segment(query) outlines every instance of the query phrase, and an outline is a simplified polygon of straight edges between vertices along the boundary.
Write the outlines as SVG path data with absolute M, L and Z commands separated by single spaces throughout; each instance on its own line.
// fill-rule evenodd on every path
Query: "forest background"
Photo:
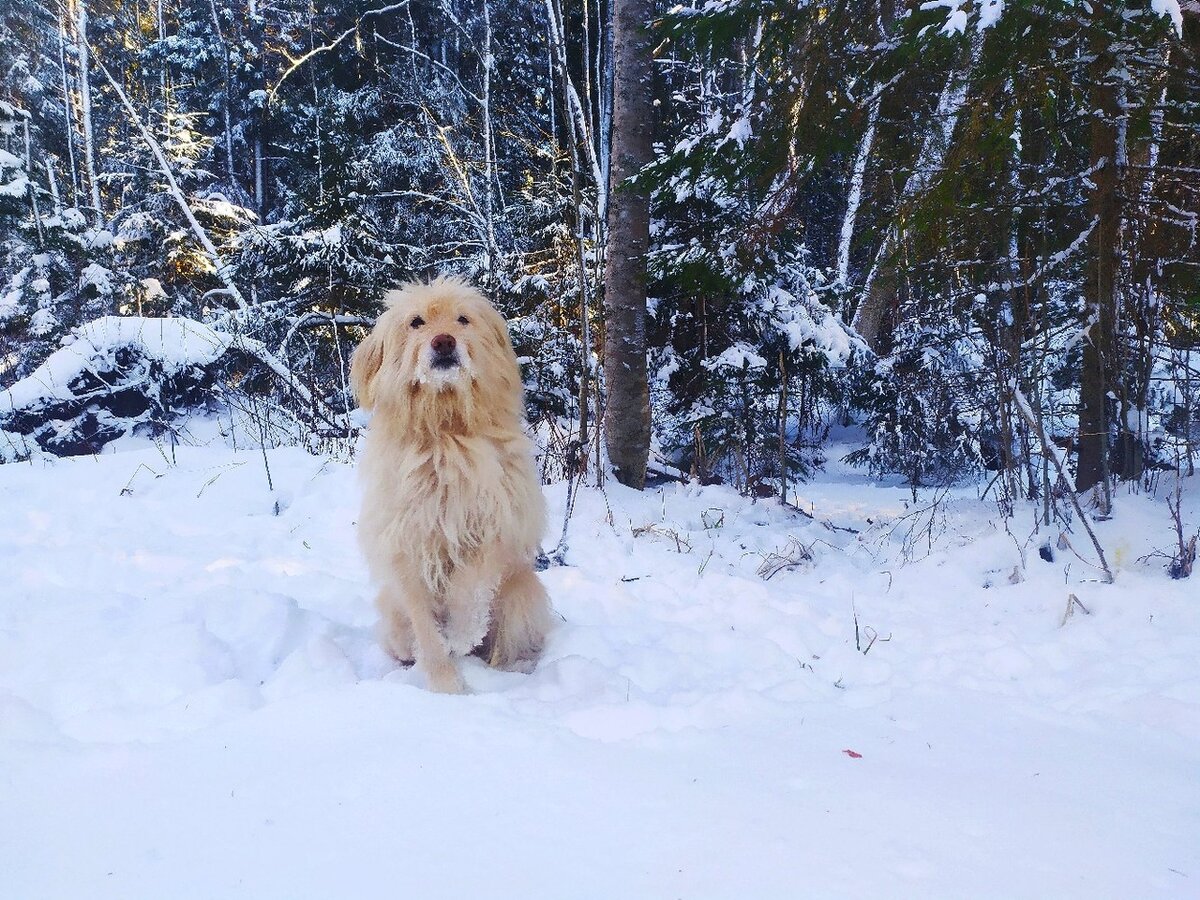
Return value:
M 0 459 L 93 452 L 129 433 L 186 441 L 191 413 L 225 416 L 246 442 L 349 449 L 360 426 L 346 382 L 349 355 L 379 310 L 382 290 L 406 279 L 454 271 L 477 283 L 510 319 L 547 479 L 602 474 L 615 445 L 640 442 L 650 477 L 690 477 L 784 499 L 838 447 L 878 474 L 898 473 L 915 490 L 976 479 L 1008 510 L 1022 498 L 1069 517 L 1075 498 L 1107 515 L 1117 485 L 1153 488 L 1164 472 L 1192 474 L 1200 426 L 1200 247 L 1200 2 L 940 1 L 919 3 L 716 0 L 688 5 L 550 0 L 279 0 L 5 0 L 0 25 L 0 386 Z M 643 252 L 609 251 L 619 214 L 648 199 Z M 609 365 L 619 344 L 646 361 L 646 372 L 615 384 Z M 645 395 L 651 428 L 604 410 L 635 408 Z M 646 477 L 619 465 L 623 482 Z

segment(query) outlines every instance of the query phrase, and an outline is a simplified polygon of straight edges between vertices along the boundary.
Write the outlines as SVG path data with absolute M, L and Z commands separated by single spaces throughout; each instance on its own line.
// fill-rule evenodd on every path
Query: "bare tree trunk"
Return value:
M 878 92 L 872 100 L 868 110 L 867 126 L 860 140 L 853 167 L 847 199 L 847 207 L 844 215 L 839 238 L 836 279 L 839 284 L 846 284 L 849 278 L 850 252 L 857 214 L 861 203 L 862 192 L 866 168 L 873 144 L 882 95 Z
M 579 391 L 579 451 L 577 464 L 580 475 L 587 470 L 591 439 L 594 434 L 596 459 L 600 457 L 601 427 L 591 427 L 591 404 L 595 398 L 597 424 L 600 416 L 598 382 L 593 356 L 594 344 L 591 322 L 594 286 L 601 282 L 603 261 L 603 200 L 605 184 L 595 182 L 594 165 L 585 164 L 585 159 L 596 160 L 595 148 L 580 146 L 593 131 L 577 128 L 574 116 L 568 116 L 564 123 L 571 162 L 572 225 L 579 282 L 579 304 L 581 364 Z M 545 0 L 550 48 L 550 98 L 553 104 L 561 85 L 563 110 L 572 108 L 572 92 L 578 99 L 567 64 L 564 16 L 560 0 Z M 584 184 L 589 182 L 596 193 L 597 204 L 583 203 Z M 604 470 L 596 465 L 596 484 L 602 484 Z M 589 267 L 587 242 L 590 237 L 594 250 Z M 557 141 L 557 130 L 552 126 L 551 133 Z M 596 65 L 601 66 L 599 50 Z M 584 78 L 591 77 L 585 67 Z
M 1127 289 L 1122 320 L 1128 330 L 1120 398 L 1120 411 L 1117 456 L 1120 466 L 1119 477 L 1127 480 L 1140 479 L 1145 469 L 1147 410 L 1159 342 L 1164 339 L 1158 284 L 1164 268 L 1155 204 L 1160 150 L 1164 139 L 1165 113 L 1170 101 L 1171 43 L 1163 43 L 1161 61 L 1156 73 L 1162 88 L 1153 87 L 1158 99 L 1150 114 L 1150 133 L 1139 140 L 1136 133 L 1128 148 L 1127 184 L 1129 195 L 1137 194 L 1135 211 L 1128 219 L 1123 240 L 1129 276 L 1121 281 Z
M 29 114 L 22 110 L 21 112 L 24 144 L 24 155 L 25 171 L 27 178 L 27 192 L 36 229 L 38 248 L 42 249 L 45 245 L 45 235 L 37 197 L 38 193 L 35 177 L 35 171 L 32 160 L 31 143 L 29 127 Z
M 262 103 L 257 111 L 253 142 L 253 172 L 255 209 L 261 221 L 265 210 L 264 187 L 264 136 L 267 126 L 268 106 Z M 258 21 L 259 15 L 257 0 L 249 0 L 248 8 L 251 19 L 256 25 L 253 31 L 253 40 L 255 49 L 258 75 L 258 87 L 263 90 L 266 86 L 266 77 L 264 69 L 264 56 L 265 52 L 262 29 Z
M 491 112 L 491 94 L 493 58 L 493 35 L 490 16 L 490 0 L 483 0 L 482 9 L 485 28 L 484 47 L 482 55 L 483 79 L 481 98 L 484 147 L 484 179 L 483 210 L 488 256 L 488 285 L 494 287 L 497 283 L 497 274 L 499 262 L 499 251 L 495 233 L 493 193 L 495 186 L 495 156 L 493 126 Z
M 613 106 L 612 2 L 602 5 L 607 14 L 597 27 L 602 37 L 598 43 L 597 62 L 600 102 L 599 128 L 595 143 L 598 156 L 598 169 L 601 175 L 598 185 L 598 200 L 599 222 L 607 223 L 608 183 L 611 171 L 611 141 Z M 600 243 L 600 255 L 602 258 L 607 237 L 605 230 L 601 228 Z
M 884 90 L 882 84 L 875 91 L 869 103 L 866 127 L 860 139 L 853 166 L 847 198 L 847 204 L 840 231 L 837 258 L 836 281 L 844 286 L 849 280 L 850 253 L 857 215 L 860 207 L 866 169 L 873 147 L 878 118 Z M 881 41 L 886 39 L 891 30 L 894 11 L 892 3 L 885 0 L 881 3 L 877 21 L 878 36 Z
M 54 166 L 50 159 L 45 159 L 44 163 L 55 215 L 61 217 L 63 210 L 62 200 L 58 186 L 57 179 Z
M 232 90 L 231 65 L 228 44 L 223 34 L 215 0 L 209 0 L 211 18 L 221 52 L 224 95 L 222 105 L 223 131 L 226 166 L 226 178 L 231 188 L 234 184 L 234 156 L 230 108 L 232 100 L 231 96 Z
M 569 127 L 573 127 L 577 130 L 578 145 L 582 150 L 591 173 L 593 182 L 597 185 L 602 203 L 607 186 L 601 170 L 592 136 L 592 129 L 572 78 L 565 77 L 565 106 L 562 114 L 567 117 Z M 551 29 L 550 39 L 554 55 L 554 64 L 559 73 L 569 73 L 566 58 L 565 24 L 558 5 L 551 0 L 546 0 L 549 25 Z M 649 108 L 650 101 L 648 97 L 644 100 Z
M 254 195 L 255 209 L 261 221 L 264 215 L 264 156 L 262 134 L 265 124 L 266 110 L 260 110 L 258 127 L 254 139 Z
M 1113 37 L 1109 30 L 1118 26 L 1117 17 L 1098 9 L 1091 17 L 1093 60 L 1089 66 L 1092 119 L 1090 130 L 1092 175 L 1088 206 L 1099 221 L 1091 237 L 1092 261 L 1084 289 L 1089 321 L 1087 339 L 1083 346 L 1081 375 L 1078 455 L 1076 489 L 1079 493 L 1098 485 L 1102 487 L 1102 511 L 1107 513 L 1110 503 L 1108 472 L 1108 439 L 1109 433 L 1108 394 L 1117 388 L 1117 373 L 1114 366 L 1114 334 L 1117 310 L 1117 273 L 1121 223 L 1121 209 L 1118 195 L 1121 155 L 1118 120 L 1121 114 L 1113 73 L 1116 60 L 1112 51 Z
M 90 82 L 90 54 L 87 35 L 88 20 L 86 0 L 76 0 L 76 46 L 78 57 L 81 114 L 85 159 L 85 166 L 89 185 L 91 204 L 94 211 L 93 221 L 99 223 L 102 218 L 101 203 L 96 172 Z
M 646 257 L 649 241 L 649 197 L 646 188 L 628 183 L 651 159 L 654 109 L 652 102 L 653 59 L 649 22 L 655 9 L 651 0 L 615 0 L 613 18 L 614 102 L 610 185 L 607 220 L 608 237 L 605 270 L 605 341 L 604 364 L 607 392 L 604 420 L 607 451 L 618 481 L 640 490 L 644 487 L 649 452 L 650 420 L 646 348 Z
M 74 206 L 79 206 L 80 180 L 75 151 L 76 136 L 74 123 L 76 119 L 74 98 L 70 89 L 66 58 L 66 22 L 61 13 L 58 20 L 59 30 L 59 54 L 66 128 L 66 141 L 71 180 L 71 201 Z

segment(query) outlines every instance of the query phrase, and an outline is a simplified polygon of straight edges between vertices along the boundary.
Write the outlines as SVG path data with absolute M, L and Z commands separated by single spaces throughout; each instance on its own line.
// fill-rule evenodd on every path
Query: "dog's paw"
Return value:
M 387 620 L 379 621 L 376 630 L 377 638 L 383 649 L 401 665 L 406 667 L 413 665 L 416 657 L 416 650 L 411 628 L 407 621 L 396 615 Z
M 538 658 L 536 655 L 531 657 L 520 657 L 509 660 L 501 660 L 494 663 L 490 663 L 493 667 L 506 671 L 524 674 L 532 674 L 537 666 Z
M 489 666 L 500 670 L 530 674 L 534 671 L 540 658 L 544 643 L 544 637 L 537 635 L 524 635 L 525 640 L 515 642 L 512 635 L 491 635 L 481 648 L 481 656 Z
M 484 635 L 476 636 L 474 631 L 469 632 L 455 631 L 447 629 L 444 633 L 444 638 L 447 649 L 453 656 L 462 657 L 469 656 L 481 642 Z
M 490 610 L 486 598 L 456 609 L 442 630 L 444 640 L 450 653 L 462 657 L 470 655 L 485 639 L 489 632 L 490 620 Z
M 470 692 L 465 680 L 455 665 L 446 667 L 439 667 L 427 672 L 428 685 L 430 690 L 437 693 L 462 695 Z

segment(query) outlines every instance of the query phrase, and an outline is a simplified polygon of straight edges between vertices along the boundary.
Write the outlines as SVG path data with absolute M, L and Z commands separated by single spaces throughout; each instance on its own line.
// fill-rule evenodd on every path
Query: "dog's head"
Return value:
M 480 414 L 517 415 L 522 405 L 520 373 L 504 319 L 476 289 L 457 278 L 440 278 L 428 284 L 410 283 L 386 294 L 387 310 L 380 316 L 373 331 L 354 353 L 351 368 L 351 383 L 360 407 L 386 409 L 396 418 L 433 417 L 432 426 L 443 427 L 453 418 L 470 427 Z

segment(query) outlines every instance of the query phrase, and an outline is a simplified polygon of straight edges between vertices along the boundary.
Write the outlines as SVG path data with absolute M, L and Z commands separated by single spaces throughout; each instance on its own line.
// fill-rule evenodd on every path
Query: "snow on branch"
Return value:
M 869 356 L 869 348 L 859 335 L 841 321 L 838 315 L 823 304 L 808 290 L 792 292 L 777 286 L 770 289 L 770 298 L 779 318 L 779 328 L 786 336 L 791 350 L 806 349 L 824 358 L 831 369 L 841 369 L 848 365 L 853 356 Z
M 976 30 L 981 32 L 995 24 L 1003 12 L 1005 4 L 1004 0 L 980 0 L 976 4 L 969 0 L 928 0 L 920 5 L 922 11 L 943 8 L 949 10 L 946 21 L 940 30 L 942 34 L 950 35 L 966 33 L 969 20 L 971 6 L 979 6 Z
M 1085 245 L 1099 223 L 1099 216 L 1094 216 L 1086 228 L 1066 247 L 1050 256 L 1032 273 L 1027 278 L 1000 282 L 993 282 L 986 285 L 983 290 L 987 292 L 1009 291 L 1024 288 L 1035 284 L 1064 262 L 1072 257 L 1081 247 Z
M 978 32 L 982 32 L 996 24 L 1002 16 L 1007 5 L 1006 0 L 927 0 L 919 5 L 921 10 L 948 9 L 946 20 L 940 29 L 941 33 L 947 35 L 962 34 L 966 32 L 972 18 L 974 18 L 974 29 Z M 1179 0 L 1151 0 L 1151 8 L 1157 15 L 1169 18 L 1176 34 L 1181 37 L 1183 33 L 1182 13 Z
M 1178 0 L 1151 0 L 1151 7 L 1155 13 L 1161 16 L 1169 17 L 1171 19 L 1173 28 L 1177 35 L 1182 38 L 1183 32 L 1183 22 L 1182 11 Z
M 282 74 L 279 79 L 269 92 L 269 99 L 272 103 L 278 91 L 286 80 L 298 69 L 314 57 L 337 48 L 345 39 L 357 33 L 366 19 L 403 8 L 409 5 L 409 0 L 404 1 L 364 13 L 351 28 L 347 29 L 329 43 L 316 47 L 299 57 L 291 60 L 291 65 Z
M 306 404 L 311 412 L 332 426 L 345 426 L 340 417 L 296 378 L 295 373 L 260 341 L 239 332 L 224 331 L 185 317 L 104 316 L 76 328 L 64 344 L 33 372 L 0 393 L 0 429 L 11 446 L 16 434 L 29 446 L 36 444 L 61 455 L 96 452 L 110 441 L 145 427 L 160 431 L 178 413 L 204 406 L 218 373 L 214 368 L 228 352 L 236 352 L 265 366 Z M 13 454 L 0 452 L 0 461 Z

